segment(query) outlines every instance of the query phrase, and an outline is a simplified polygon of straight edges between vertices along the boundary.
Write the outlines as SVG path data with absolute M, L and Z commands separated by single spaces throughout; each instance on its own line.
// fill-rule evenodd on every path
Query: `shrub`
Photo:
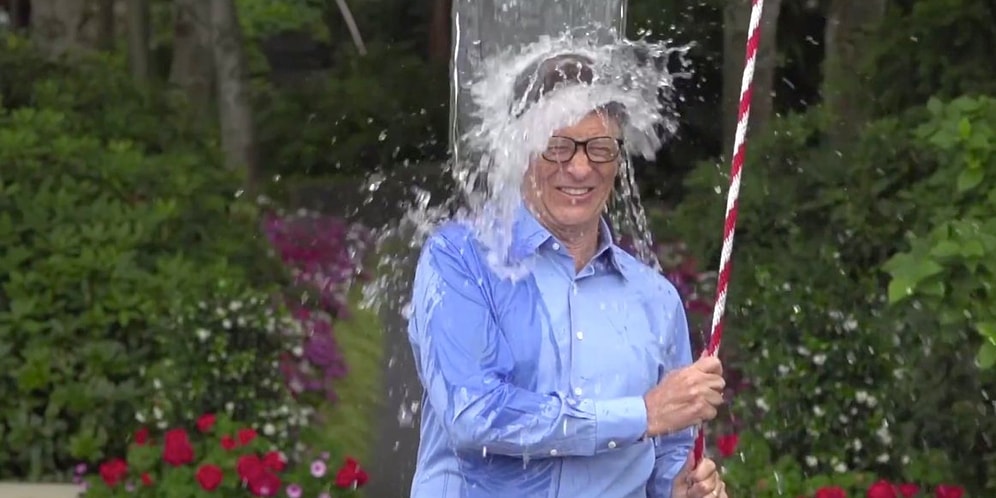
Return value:
M 283 447 L 274 444 L 251 428 L 236 423 L 227 417 L 208 413 L 199 416 L 189 432 L 184 426 L 170 428 L 160 434 L 141 427 L 132 437 L 125 458 L 111 458 L 100 464 L 96 473 L 83 479 L 85 498 L 105 498 L 138 494 L 149 497 L 195 496 L 208 492 L 219 497 L 276 496 L 285 494 L 290 497 L 311 496 L 335 497 L 354 496 L 357 489 L 366 483 L 368 476 L 355 459 L 347 457 L 337 470 L 330 469 L 330 454 L 324 451 L 302 461 L 288 461 Z M 83 474 L 87 469 L 83 467 L 76 472 Z
M 743 183 L 724 347 L 736 353 L 732 367 L 742 371 L 750 388 L 733 399 L 737 422 L 764 439 L 773 454 L 802 464 L 804 476 L 842 475 L 854 470 L 897 480 L 927 447 L 952 460 L 967 452 L 992 456 L 992 445 L 983 435 L 992 432 L 992 408 L 981 393 L 993 387 L 993 379 L 962 358 L 975 354 L 979 341 L 966 341 L 964 322 L 947 329 L 923 306 L 889 307 L 881 265 L 904 248 L 904 231 L 923 233 L 935 223 L 935 215 L 952 216 L 951 194 L 929 179 L 937 172 L 951 181 L 962 168 L 913 131 L 932 120 L 927 109 L 919 108 L 869 124 L 860 138 L 841 150 L 821 146 L 823 123 L 819 111 L 776 119 L 770 132 L 752 142 Z M 726 165 L 701 165 L 689 179 L 690 194 L 657 232 L 683 236 L 695 254 L 718 261 Z M 976 466 L 937 467 L 951 473 L 940 478 L 962 483 L 971 491 L 983 492 L 989 472 L 984 456 Z M 973 295 L 967 280 L 952 280 L 954 296 Z M 962 313 L 964 302 L 947 301 L 949 313 Z M 715 224 L 701 224 L 703 216 L 717 220 Z
M 0 45 L 5 70 L 0 78 L 0 165 L 0 350 L 0 478 L 59 478 L 69 462 L 79 458 L 91 460 L 122 448 L 110 435 L 135 423 L 134 416 L 147 394 L 137 370 L 162 358 L 155 339 L 160 331 L 169 329 L 177 311 L 210 297 L 214 281 L 223 279 L 242 290 L 248 280 L 273 281 L 281 271 L 268 263 L 256 233 L 255 209 L 235 196 L 241 179 L 221 168 L 210 143 L 183 138 L 176 123 L 187 122 L 184 112 L 137 90 L 108 93 L 108 88 L 126 90 L 127 75 L 101 59 L 71 64 L 36 63 L 37 56 L 17 38 L 7 38 Z
M 305 336 L 303 326 L 284 309 L 278 295 L 240 287 L 231 282 L 219 281 L 206 299 L 175 314 L 157 335 L 157 362 L 140 369 L 142 380 L 152 387 L 152 395 L 135 414 L 136 420 L 160 429 L 181 424 L 201 413 L 223 413 L 235 420 L 249 424 L 282 447 L 289 447 L 300 435 L 300 430 L 311 422 L 314 408 L 296 403 L 277 367 L 284 353 L 302 355 L 300 344 Z

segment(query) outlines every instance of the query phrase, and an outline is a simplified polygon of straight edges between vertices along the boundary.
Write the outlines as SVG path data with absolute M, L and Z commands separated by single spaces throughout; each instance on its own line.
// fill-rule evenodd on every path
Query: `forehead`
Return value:
M 601 136 L 619 137 L 619 127 L 615 119 L 603 112 L 593 111 L 577 122 L 570 126 L 558 129 L 554 131 L 553 135 L 564 136 L 574 138 L 587 138 Z

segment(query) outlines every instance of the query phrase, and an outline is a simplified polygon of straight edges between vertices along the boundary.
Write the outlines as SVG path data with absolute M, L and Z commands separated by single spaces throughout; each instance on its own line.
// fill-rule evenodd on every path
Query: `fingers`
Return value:
M 692 365 L 702 372 L 719 376 L 722 376 L 723 370 L 721 361 L 716 356 L 703 356 Z
M 706 481 L 713 477 L 714 473 L 718 478 L 717 467 L 714 461 L 708 458 L 703 458 L 700 462 L 698 466 L 694 468 L 689 477 L 694 482 L 701 482 Z
M 711 459 L 703 459 L 699 466 L 695 468 L 689 476 L 690 486 L 688 496 L 691 498 L 726 498 L 725 486 L 720 477 L 715 464 Z

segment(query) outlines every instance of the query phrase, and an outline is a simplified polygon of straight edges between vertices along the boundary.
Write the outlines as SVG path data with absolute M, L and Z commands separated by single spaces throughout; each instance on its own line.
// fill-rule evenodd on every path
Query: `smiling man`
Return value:
M 719 360 L 709 357 L 693 362 L 683 305 L 673 285 L 616 245 L 603 216 L 619 170 L 621 153 L 620 124 L 627 118 L 621 106 L 610 105 L 594 109 L 580 120 L 551 134 L 544 150 L 531 159 L 521 186 L 522 205 L 515 220 L 510 258 L 531 268 L 527 277 L 516 280 L 499 277 L 488 264 L 487 250 L 466 226 L 454 222 L 441 227 L 426 242 L 416 271 L 409 336 L 425 391 L 417 468 L 412 490 L 414 498 L 682 498 L 727 497 L 715 464 L 707 458 L 694 470 L 688 462 L 696 424 L 715 417 L 724 384 Z M 534 102 L 564 86 L 593 83 L 591 61 L 570 53 L 540 62 L 515 90 L 524 102 Z

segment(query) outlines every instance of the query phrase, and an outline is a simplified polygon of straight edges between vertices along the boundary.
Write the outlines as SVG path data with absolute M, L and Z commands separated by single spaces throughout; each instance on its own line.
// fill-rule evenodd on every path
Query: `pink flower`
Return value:
M 291 484 L 286 488 L 286 492 L 289 498 L 299 498 L 302 494 L 302 489 L 299 485 L 295 484 Z
M 317 478 L 320 478 L 324 476 L 327 470 L 327 467 L 324 461 L 320 460 L 316 460 L 312 462 L 310 469 L 312 475 Z

